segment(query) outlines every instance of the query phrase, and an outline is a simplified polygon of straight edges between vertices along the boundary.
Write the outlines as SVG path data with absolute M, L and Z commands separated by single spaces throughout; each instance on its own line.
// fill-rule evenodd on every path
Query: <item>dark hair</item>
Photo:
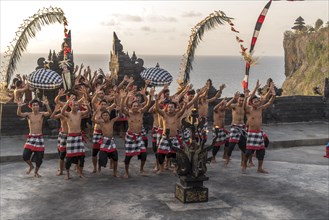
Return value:
M 254 99 L 260 98 L 255 95 L 251 97 L 250 100 L 251 101 Z
M 171 104 L 174 105 L 175 109 L 177 106 L 178 105 L 174 102 L 170 101 L 167 103 L 167 106 Z
M 193 89 L 191 90 L 190 90 L 186 93 L 189 95 L 195 95 L 195 90 Z
M 23 82 L 21 80 L 17 80 L 15 83 L 16 88 L 22 85 Z
M 29 103 L 29 105 L 33 106 L 31 105 L 34 103 L 38 103 L 39 107 L 40 106 L 40 102 L 36 99 L 32 99 Z
M 245 98 L 244 97 L 246 96 L 242 93 L 240 93 L 239 97 Z
M 103 99 L 99 101 L 99 103 L 100 105 L 103 101 L 104 102 L 107 104 L 109 103 L 104 99 Z
M 101 115 L 102 117 L 103 115 L 104 114 L 109 114 L 110 117 L 110 112 L 106 110 L 102 112 Z
M 163 93 L 165 93 L 169 92 L 169 89 L 165 89 L 164 88 Z

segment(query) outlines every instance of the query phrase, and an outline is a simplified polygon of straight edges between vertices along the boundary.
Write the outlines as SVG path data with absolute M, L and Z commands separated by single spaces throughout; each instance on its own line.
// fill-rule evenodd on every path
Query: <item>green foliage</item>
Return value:
M 323 25 L 323 21 L 321 19 L 317 19 L 317 21 L 315 23 L 315 30 L 319 30 L 322 26 Z

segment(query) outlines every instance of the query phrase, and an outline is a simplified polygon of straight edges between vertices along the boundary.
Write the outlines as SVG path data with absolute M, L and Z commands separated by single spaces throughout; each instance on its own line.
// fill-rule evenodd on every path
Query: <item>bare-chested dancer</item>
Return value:
M 205 121 L 205 122 L 202 128 L 200 128 L 199 132 L 201 136 L 199 138 L 201 143 L 201 141 L 202 141 L 206 142 L 208 138 L 207 136 L 208 130 L 208 120 L 207 120 L 209 104 L 210 103 L 214 102 L 215 100 L 221 96 L 222 92 L 225 87 L 225 84 L 222 84 L 219 88 L 218 92 L 215 95 L 215 96 L 209 99 L 207 98 L 208 94 L 209 87 L 210 85 L 208 81 L 206 87 L 204 90 L 203 94 L 201 94 L 198 100 L 198 110 L 199 118 Z
M 153 116 L 153 125 L 151 133 L 152 141 L 152 148 L 155 155 L 155 160 L 156 158 L 155 164 L 154 171 L 158 171 L 160 168 L 157 157 L 158 140 L 158 136 L 159 122 L 160 120 L 159 115 L 155 108 L 155 103 L 149 110 L 150 114 L 151 112 Z M 159 139 L 160 141 L 160 138 Z
M 131 158 L 136 155 L 139 155 L 141 160 L 140 173 L 141 175 L 145 175 L 144 167 L 146 160 L 147 155 L 146 151 L 146 147 L 143 142 L 141 133 L 143 122 L 143 115 L 149 107 L 151 99 L 154 93 L 153 87 L 150 92 L 150 97 L 149 97 L 145 106 L 141 106 L 136 100 L 132 102 L 131 107 L 128 108 L 128 111 L 126 108 L 129 97 L 133 96 L 132 92 L 127 97 L 126 93 L 122 90 L 120 91 L 121 101 L 121 112 L 127 116 L 128 122 L 128 129 L 126 133 L 125 140 L 125 171 L 124 178 L 129 178 L 129 166 Z
M 247 162 L 248 158 L 256 151 L 256 156 L 258 160 L 258 167 L 257 171 L 260 173 L 269 173 L 263 169 L 263 162 L 265 154 L 265 146 L 262 128 L 262 114 L 263 110 L 267 108 L 274 103 L 275 95 L 275 91 L 276 90 L 272 89 L 271 94 L 272 96 L 268 102 L 262 105 L 260 98 L 254 95 L 256 92 L 260 85 L 258 80 L 255 87 L 255 88 L 252 92 L 248 100 L 246 108 L 246 112 L 248 120 L 248 131 L 247 136 L 246 151 L 242 169 L 242 173 L 246 173 Z
M 161 139 L 159 144 L 157 153 L 158 155 L 158 159 L 160 166 L 160 170 L 156 173 L 159 173 L 164 172 L 165 168 L 164 167 L 164 161 L 166 154 L 168 159 L 169 158 L 175 158 L 176 156 L 175 151 L 171 150 L 169 145 L 169 141 L 166 136 L 166 131 L 168 128 L 169 132 L 169 138 L 171 142 L 174 147 L 180 148 L 180 146 L 179 142 L 177 138 L 177 129 L 179 122 L 180 117 L 182 116 L 185 110 L 186 104 L 179 110 L 176 110 L 176 103 L 170 102 L 169 102 L 165 108 L 165 110 L 161 110 L 159 107 L 159 98 L 160 97 L 156 96 L 155 105 L 156 110 L 163 118 L 163 135 Z M 174 171 L 175 173 L 175 168 Z
M 225 144 L 224 150 L 223 159 L 225 159 L 227 154 L 228 148 L 228 131 L 224 128 L 225 124 L 225 117 L 227 108 L 226 106 L 227 102 L 225 97 L 221 102 L 214 107 L 213 112 L 213 140 L 212 144 L 213 146 L 212 155 L 213 153 L 212 162 L 216 164 L 216 155 L 219 150 L 221 145 Z
M 103 136 L 102 129 L 101 131 L 101 127 L 95 120 L 93 136 L 92 143 L 93 141 L 92 156 L 93 169 L 92 173 L 96 173 L 97 171 L 97 157 L 98 153 L 100 150 L 101 143 L 99 142 L 102 140 Z M 111 112 L 115 107 L 115 105 L 109 106 L 108 108 L 108 104 L 106 100 L 104 99 L 94 106 L 96 109 L 100 108 L 99 110 L 94 112 L 94 114 L 93 119 L 98 118 L 100 118 L 102 112 L 107 110 L 107 111 Z
M 118 114 L 115 118 L 111 119 L 110 116 L 110 112 L 106 110 L 101 112 L 101 116 L 99 117 L 97 113 L 101 111 L 98 109 L 94 115 L 94 119 L 95 123 L 99 124 L 100 127 L 103 133 L 102 143 L 100 147 L 99 158 L 99 164 L 98 169 L 99 173 L 101 170 L 101 166 L 106 167 L 108 159 L 113 159 L 113 176 L 118 177 L 119 177 L 117 170 L 118 158 L 118 154 L 115 142 L 114 143 L 113 130 L 113 126 L 116 121 L 121 117 L 121 113 Z M 115 107 L 115 103 L 111 106 Z
M 236 144 L 238 144 L 239 147 L 243 154 L 241 161 L 241 165 L 242 167 L 242 163 L 245 152 L 246 137 L 245 124 L 244 120 L 245 116 L 245 95 L 238 92 L 236 92 L 234 96 L 227 104 L 226 107 L 232 110 L 232 120 L 230 132 L 229 142 L 229 146 L 225 163 L 225 167 L 227 167 L 228 163 L 229 163 L 232 152 L 233 151 Z M 234 100 L 238 102 L 236 104 L 232 104 Z
M 46 117 L 50 116 L 52 112 L 49 106 L 47 98 L 42 101 L 45 105 L 47 109 L 47 112 L 40 112 L 39 110 L 40 106 L 39 101 L 34 99 L 30 101 L 29 107 L 31 108 L 32 112 L 27 112 L 21 113 L 22 100 L 18 100 L 18 105 L 17 114 L 18 116 L 27 118 L 29 126 L 29 132 L 26 142 L 24 146 L 23 157 L 24 161 L 30 166 L 26 174 L 30 174 L 30 173 L 34 168 L 31 159 L 32 152 L 34 154 L 32 160 L 34 157 L 36 165 L 34 176 L 37 177 L 42 177 L 38 172 L 43 160 L 44 152 L 45 149 L 43 136 L 42 131 L 43 120 L 45 116 Z
M 61 113 L 61 108 L 59 104 L 56 104 L 55 108 L 51 116 L 52 119 L 60 119 L 61 125 L 58 136 L 58 143 L 59 163 L 59 168 L 56 175 L 59 176 L 59 175 L 63 175 L 64 167 L 64 161 L 66 154 L 66 146 L 68 130 L 68 127 L 66 119 Z
M 84 117 L 88 117 L 89 111 L 88 106 L 85 111 L 79 111 L 79 104 L 77 101 L 73 101 L 74 97 L 71 97 L 64 105 L 61 111 L 62 115 L 67 118 L 68 132 L 67 142 L 66 149 L 66 159 L 65 163 L 66 173 L 65 180 L 70 179 L 70 175 L 69 171 L 72 163 L 79 164 L 78 173 L 79 177 L 84 177 L 82 172 L 84 164 L 85 152 L 84 144 L 82 139 L 81 128 L 81 119 Z M 71 104 L 71 112 L 66 112 L 67 107 Z M 87 107 L 88 103 L 84 103 Z

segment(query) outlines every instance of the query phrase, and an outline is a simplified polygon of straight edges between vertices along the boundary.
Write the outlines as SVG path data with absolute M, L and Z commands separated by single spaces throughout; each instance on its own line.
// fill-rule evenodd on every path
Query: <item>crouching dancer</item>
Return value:
M 66 158 L 65 163 L 66 173 L 65 178 L 66 180 L 70 179 L 70 175 L 69 171 L 72 163 L 78 164 L 78 174 L 80 178 L 84 177 L 82 172 L 84 164 L 85 155 L 85 151 L 84 144 L 82 138 L 81 128 L 80 123 L 81 125 L 81 118 L 88 117 L 89 113 L 89 105 L 85 101 L 85 106 L 87 110 L 83 111 L 79 111 L 79 104 L 77 101 L 73 101 L 73 98 L 70 98 L 63 107 L 61 111 L 62 115 L 67 118 L 68 131 L 66 147 Z M 66 110 L 69 105 L 71 106 L 71 112 L 66 112 Z
M 34 177 L 42 177 L 38 172 L 43 160 L 44 152 L 45 149 L 43 136 L 42 131 L 43 120 L 45 116 L 46 117 L 50 116 L 52 112 L 49 106 L 48 100 L 46 98 L 43 102 L 46 106 L 48 112 L 39 112 L 40 105 L 38 100 L 30 100 L 29 106 L 33 112 L 28 112 L 22 113 L 21 110 L 22 105 L 22 101 L 19 100 L 17 104 L 18 104 L 17 114 L 18 116 L 27 118 L 29 126 L 29 132 L 26 142 L 24 146 L 23 155 L 23 160 L 29 165 L 29 169 L 27 170 L 26 174 L 30 174 L 34 167 L 31 160 L 31 156 L 33 152 L 32 160 L 35 160 L 36 165 L 35 170 Z
M 106 110 L 102 112 L 100 117 L 95 117 L 99 114 L 96 114 L 101 110 L 96 110 L 95 115 L 94 122 L 100 125 L 103 135 L 102 139 L 101 140 L 101 144 L 99 153 L 99 157 L 98 164 L 99 164 L 98 169 L 99 173 L 101 171 L 101 167 L 106 167 L 108 160 L 108 158 L 113 160 L 114 161 L 113 168 L 113 176 L 118 177 L 119 177 L 117 170 L 118 158 L 118 154 L 115 142 L 114 143 L 113 132 L 113 126 L 116 121 L 121 117 L 121 113 L 120 113 L 114 118 L 110 118 L 110 112 Z M 115 105 L 114 103 L 112 106 Z

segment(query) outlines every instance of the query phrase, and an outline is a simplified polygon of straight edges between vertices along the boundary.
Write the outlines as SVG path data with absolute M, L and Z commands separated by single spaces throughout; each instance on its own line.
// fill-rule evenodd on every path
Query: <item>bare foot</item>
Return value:
M 97 172 L 95 169 L 91 172 L 92 174 Z
M 113 172 L 113 176 L 119 178 L 121 176 L 117 173 L 119 172 L 115 172 L 114 174 Z
M 255 166 L 253 162 L 249 162 L 248 165 L 248 167 L 254 167 Z
M 42 176 L 38 173 L 36 173 L 35 172 L 34 177 L 40 178 Z
M 123 177 L 123 178 L 127 178 L 125 179 L 129 178 L 129 176 L 126 172 Z
M 79 174 L 79 177 L 83 179 L 87 179 L 86 178 L 83 174 Z
M 148 176 L 148 175 L 143 169 L 141 172 L 140 170 L 140 175 L 143 176 Z
M 258 169 L 257 172 L 259 173 L 263 173 L 268 174 L 269 172 L 263 169 Z
M 241 168 L 241 173 L 244 174 L 246 174 L 246 168 L 244 167 Z
M 29 166 L 31 167 L 27 170 L 26 174 L 30 174 L 30 173 L 34 168 L 34 166 Z
M 65 175 L 64 179 L 67 180 L 71 179 L 72 178 L 68 175 Z
M 211 161 L 213 163 L 217 163 L 216 159 L 213 157 Z
M 164 170 L 159 169 L 156 173 L 156 174 L 160 174 L 164 173 Z
M 228 167 L 229 159 L 226 159 L 224 163 L 224 167 L 227 168 Z
M 63 171 L 59 170 L 58 170 L 56 174 L 56 176 L 58 176 L 63 175 Z

